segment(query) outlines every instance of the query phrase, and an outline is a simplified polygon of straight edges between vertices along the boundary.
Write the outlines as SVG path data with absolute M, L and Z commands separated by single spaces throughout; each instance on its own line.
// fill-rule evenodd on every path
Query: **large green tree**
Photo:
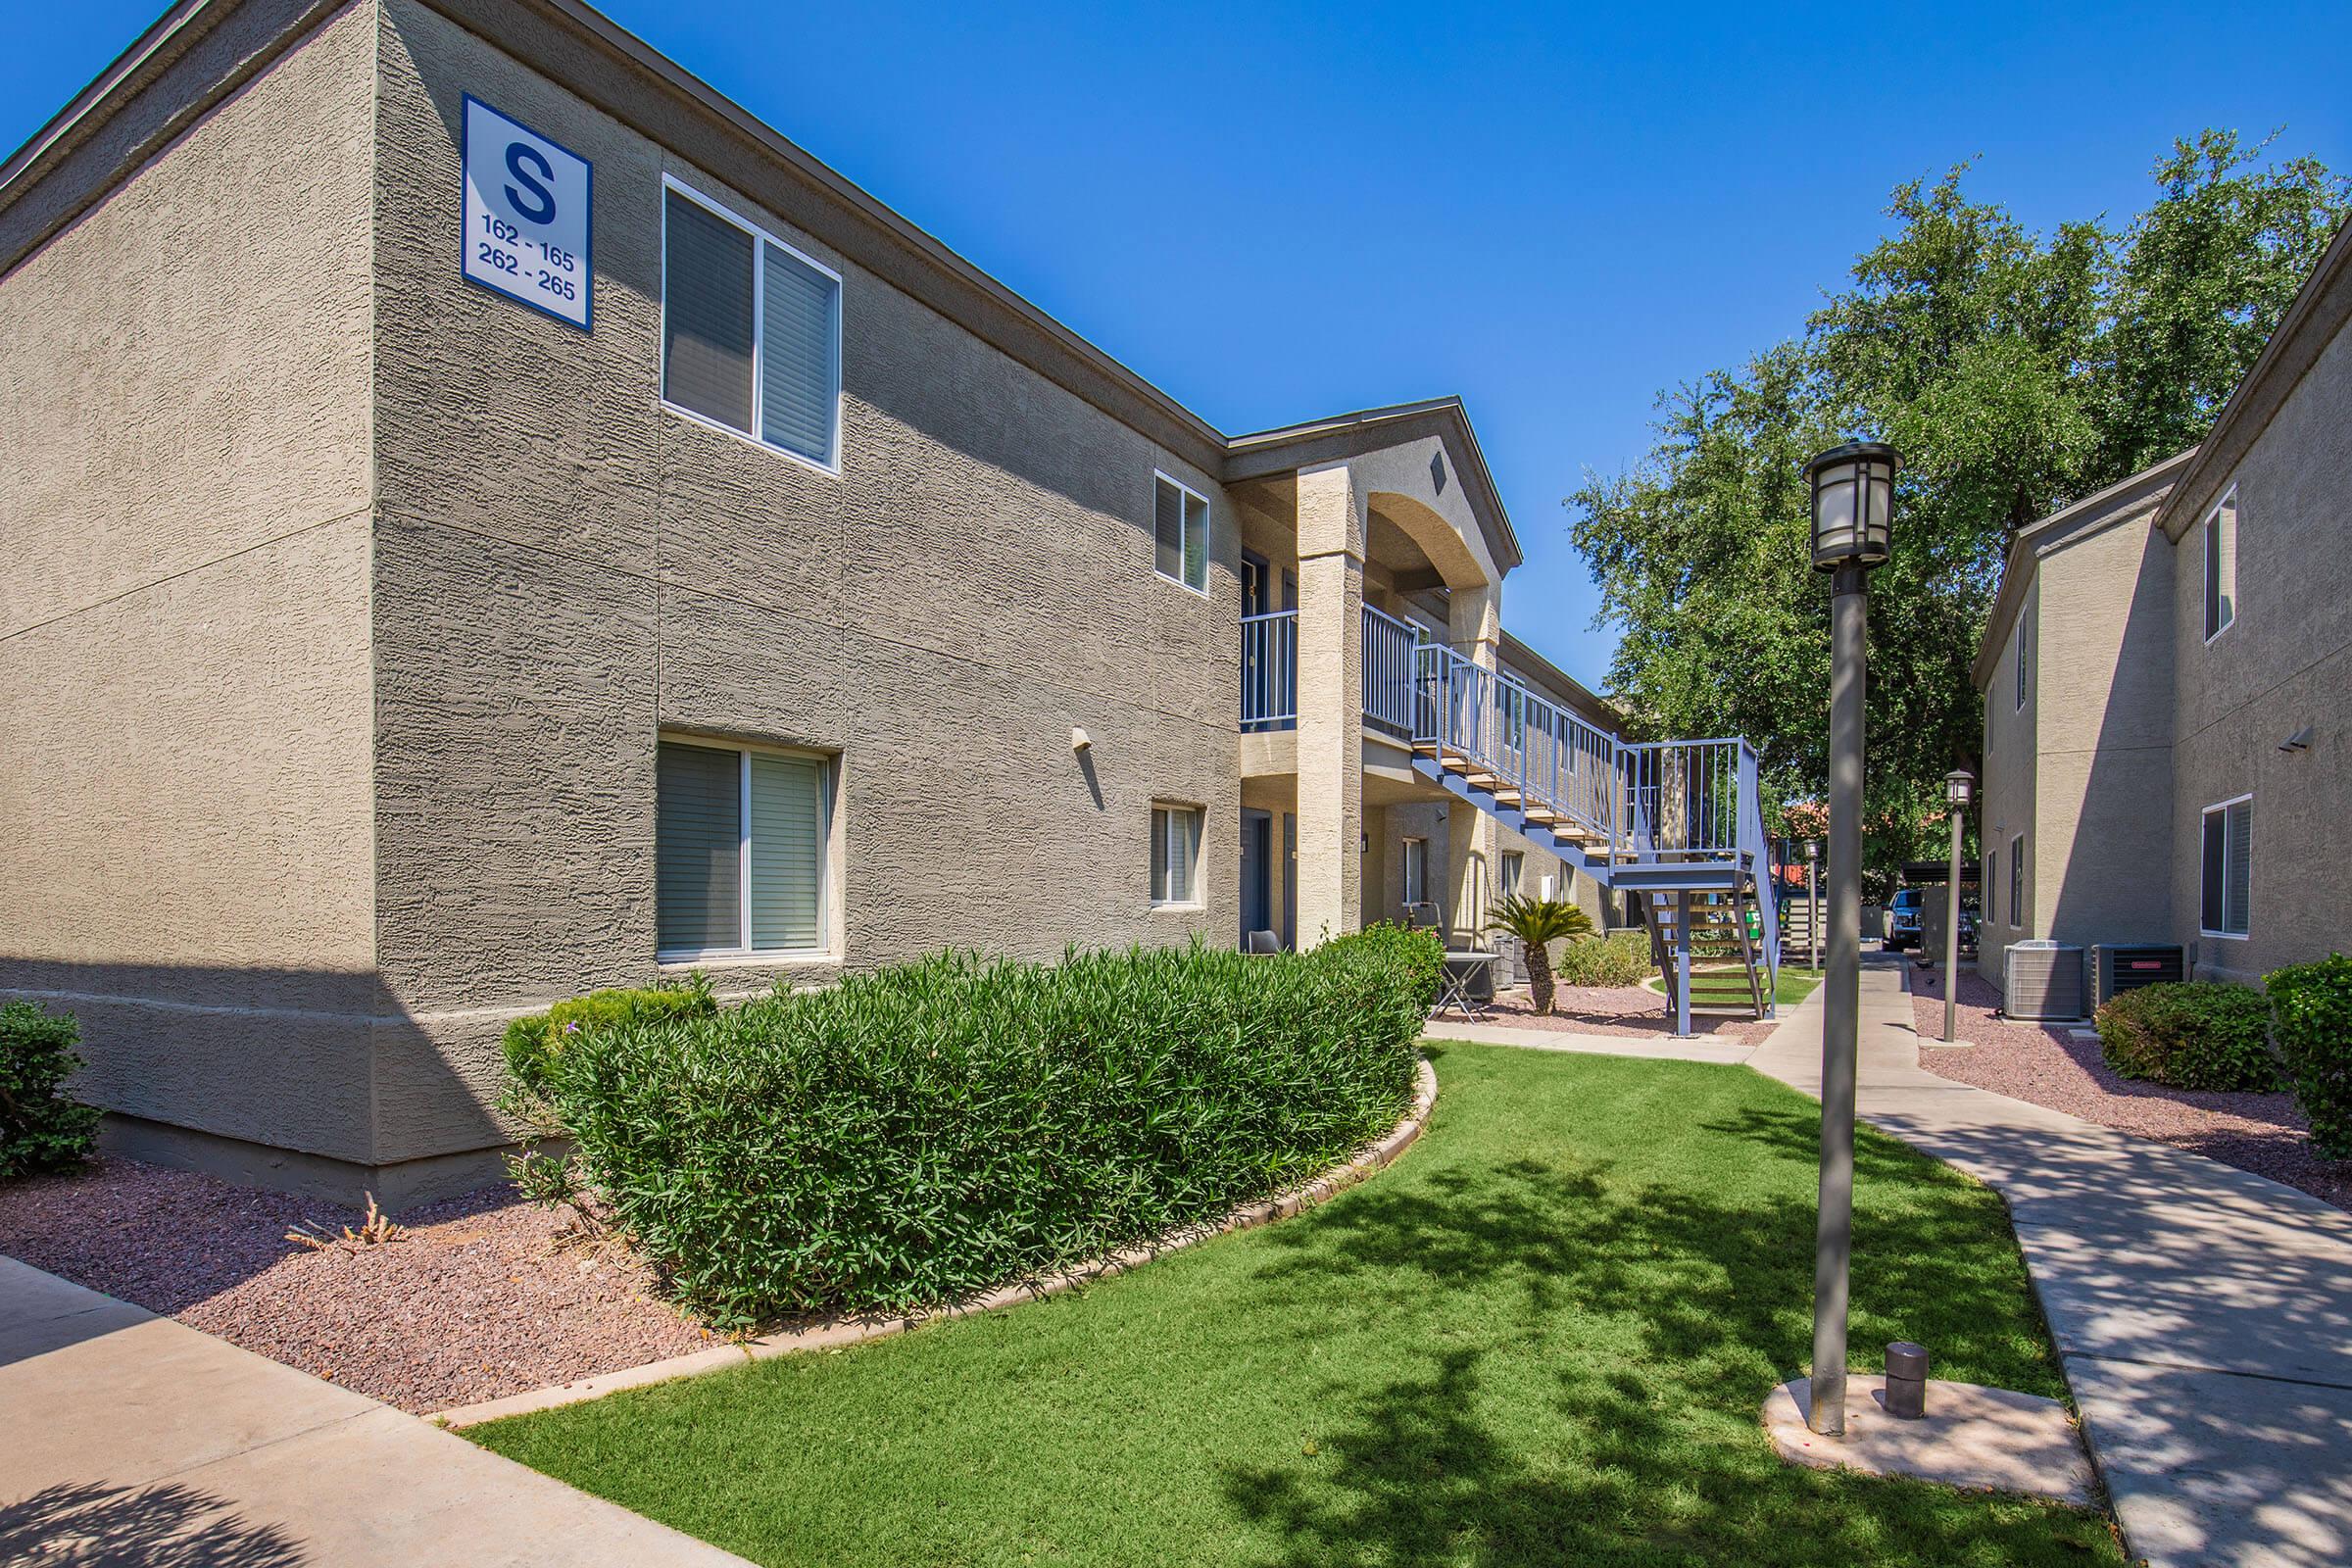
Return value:
M 1891 440 L 1904 454 L 1893 559 L 1872 578 L 1868 862 L 1880 875 L 1923 850 L 1945 771 L 1980 749 L 1981 708 L 1968 673 L 1997 584 L 2008 532 L 2195 442 L 2252 363 L 2352 203 L 2349 184 L 2311 159 L 2282 160 L 2211 129 L 2157 163 L 2153 204 L 2120 230 L 2092 218 L 2039 235 L 1966 191 L 1967 166 L 1892 193 L 1888 233 L 1855 261 L 1849 281 L 1788 341 L 1661 398 L 1655 449 L 1628 473 L 1592 477 L 1570 499 L 1574 540 L 1605 591 L 1601 620 L 1621 633 L 1610 679 L 1638 722 L 1658 734 L 1745 734 L 1759 745 L 1772 793 L 1785 801 L 1818 794 L 1827 776 L 1828 594 L 1809 564 L 1809 515 L 1799 469 L 1811 454 L 1853 435 Z

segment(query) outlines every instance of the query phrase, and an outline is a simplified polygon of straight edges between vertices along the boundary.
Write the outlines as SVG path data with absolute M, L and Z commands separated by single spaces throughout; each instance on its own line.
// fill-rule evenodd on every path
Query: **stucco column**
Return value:
M 1447 808 L 1446 920 L 1454 929 L 1475 937 L 1490 910 L 1499 877 L 1499 827 L 1493 816 L 1458 799 Z M 1499 591 L 1493 583 L 1476 587 L 1452 587 L 1449 591 L 1448 641 L 1455 650 L 1490 671 L 1498 667 L 1500 627 Z
M 1298 556 L 1297 775 L 1298 783 L 1298 940 L 1301 949 L 1358 929 L 1361 923 L 1362 729 L 1360 683 L 1364 532 L 1349 472 L 1344 466 L 1300 472 L 1297 479 Z

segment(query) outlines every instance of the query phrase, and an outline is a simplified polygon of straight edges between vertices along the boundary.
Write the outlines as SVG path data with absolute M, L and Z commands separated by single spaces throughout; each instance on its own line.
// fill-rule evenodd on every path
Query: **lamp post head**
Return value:
M 1818 859 L 1820 848 L 1818 840 L 1809 839 L 1805 842 L 1804 849 L 1805 858 L 1809 860 Z
M 1810 495 L 1814 566 L 1826 571 L 1849 565 L 1871 568 L 1884 564 L 1890 554 L 1892 481 L 1900 462 L 1896 449 L 1882 442 L 1850 442 L 1822 453 L 1807 463 L 1804 471 Z
M 1965 808 L 1971 804 L 1975 780 L 1972 774 L 1964 769 L 1956 769 L 1946 775 L 1946 796 L 1948 804 L 1957 808 Z

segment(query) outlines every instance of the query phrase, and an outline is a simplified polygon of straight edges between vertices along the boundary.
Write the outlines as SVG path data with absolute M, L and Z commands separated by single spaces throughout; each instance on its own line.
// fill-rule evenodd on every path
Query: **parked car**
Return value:
M 1903 888 L 1896 892 L 1888 907 L 1885 945 L 1888 951 L 1902 951 L 1919 946 L 1922 939 L 1922 924 L 1925 891 L 1918 888 Z

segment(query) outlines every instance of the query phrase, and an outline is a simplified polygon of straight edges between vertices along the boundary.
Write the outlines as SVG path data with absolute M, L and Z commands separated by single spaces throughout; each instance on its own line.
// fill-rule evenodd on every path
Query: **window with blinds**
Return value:
M 2026 929 L 2029 923 L 2026 914 L 2024 835 L 2012 837 L 2009 848 L 2010 865 L 2008 899 L 2010 912 L 2009 923 L 2020 930 Z
M 2251 837 L 2251 797 L 2244 797 L 2205 808 L 2202 819 L 2200 930 L 2205 936 L 2245 937 L 2250 930 Z
M 1208 546 L 1208 500 L 1163 473 L 1155 473 L 1154 506 L 1154 561 L 1157 573 L 1182 583 L 1197 592 L 1206 593 Z
M 2217 505 L 2204 521 L 2205 641 L 2210 642 L 2233 623 L 2236 593 L 2236 566 L 2237 504 L 2233 488 Z
M 1200 904 L 1199 858 L 1203 813 L 1200 808 L 1177 806 L 1154 806 L 1152 815 L 1151 902 L 1156 906 L 1183 906 Z
M 1428 855 L 1428 840 L 1419 836 L 1402 839 L 1401 877 L 1401 902 L 1406 905 L 1416 905 L 1428 902 L 1427 870 Z
M 841 280 L 838 274 L 687 188 L 671 182 L 664 192 L 664 222 L 662 399 L 677 409 L 831 469 L 838 467 L 840 374 Z
M 727 954 L 809 951 L 823 947 L 828 767 L 821 759 L 664 740 L 658 745 L 657 858 L 657 947 L 662 958 Z

